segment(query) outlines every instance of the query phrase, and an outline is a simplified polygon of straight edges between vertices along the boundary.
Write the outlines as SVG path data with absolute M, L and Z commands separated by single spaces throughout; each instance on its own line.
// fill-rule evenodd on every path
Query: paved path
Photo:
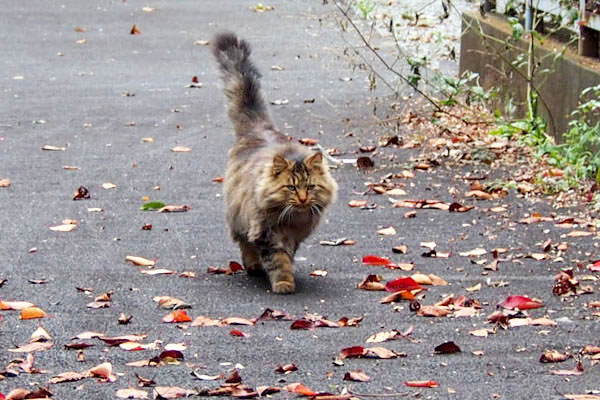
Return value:
M 514 225 L 518 219 L 533 211 L 549 216 L 548 206 L 528 203 L 515 196 L 484 202 L 460 199 L 478 207 L 464 214 L 418 209 L 416 219 L 403 219 L 406 210 L 391 208 L 387 196 L 371 195 L 366 199 L 381 206 L 372 212 L 347 207 L 349 200 L 363 199 L 364 183 L 400 170 L 393 163 L 407 161 L 414 153 L 389 147 L 373 156 L 379 169 L 368 176 L 347 164 L 334 172 L 340 184 L 340 200 L 313 238 L 298 253 L 298 293 L 292 296 L 273 296 L 264 281 L 243 275 L 207 275 L 207 266 L 224 266 L 240 257 L 226 234 L 219 184 L 211 181 L 222 174 L 231 140 L 214 62 L 207 46 L 198 43 L 228 28 L 253 43 L 255 61 L 263 73 L 266 96 L 270 101 L 287 99 L 289 104 L 270 107 L 275 121 L 292 136 L 317 138 L 327 148 L 337 147 L 352 159 L 360 145 L 377 144 L 377 137 L 390 133 L 371 122 L 368 85 L 362 73 L 349 67 L 334 18 L 336 8 L 320 1 L 272 1 L 275 10 L 257 14 L 249 9 L 255 1 L 64 1 L 10 2 L 0 12 L 3 67 L 0 77 L 0 179 L 9 178 L 12 186 L 0 189 L 0 279 L 8 279 L 0 289 L 0 300 L 32 301 L 50 315 L 42 320 L 19 320 L 17 310 L 0 313 L 0 372 L 19 354 L 6 351 L 27 342 L 38 325 L 46 329 L 56 346 L 35 354 L 35 366 L 48 373 L 10 376 L 0 382 L 0 394 L 18 387 L 31 389 L 63 371 L 82 371 L 108 361 L 119 375 L 116 383 L 104 384 L 91 379 L 49 386 L 56 399 L 109 399 L 118 389 L 137 385 L 136 372 L 163 386 L 218 387 L 219 383 L 193 380 L 191 370 L 208 375 L 225 374 L 238 363 L 243 382 L 251 387 L 301 382 L 317 391 L 338 393 L 345 387 L 357 393 L 409 393 L 411 397 L 450 399 L 553 399 L 564 393 L 600 389 L 598 367 L 584 359 L 585 374 L 567 379 L 549 374 L 550 369 L 574 367 L 572 359 L 558 366 L 539 363 L 542 351 L 552 348 L 576 354 L 583 345 L 598 344 L 598 319 L 583 304 L 598 298 L 597 294 L 565 301 L 551 295 L 554 274 L 561 267 L 598 258 L 596 238 L 567 239 L 571 244 L 563 262 L 524 260 L 500 263 L 499 271 L 488 272 L 457 253 L 477 248 L 510 248 L 510 254 L 540 252 L 538 244 L 550 237 L 556 244 L 567 231 L 551 224 Z M 358 290 L 355 286 L 370 273 L 382 274 L 387 281 L 404 273 L 362 265 L 360 259 L 367 254 L 386 256 L 397 262 L 415 262 L 415 271 L 438 274 L 452 286 L 431 287 L 421 302 L 430 305 L 450 293 L 478 298 L 484 309 L 472 318 L 424 318 L 410 312 L 406 301 L 393 305 L 378 304 L 384 293 Z M 191 304 L 190 316 L 256 318 L 268 307 L 300 317 L 307 311 L 331 318 L 365 316 L 360 326 L 335 329 L 290 330 L 290 321 L 264 321 L 252 327 L 180 327 L 160 322 L 169 311 L 158 308 L 154 296 L 174 296 Z M 153 368 L 129 368 L 126 363 L 159 355 L 160 350 L 125 351 L 93 339 L 83 362 L 77 362 L 77 351 L 64 349 L 70 338 L 84 331 L 97 331 L 112 336 L 147 332 L 145 342 L 186 343 L 184 363 Z M 485 339 L 468 335 L 471 330 L 494 327 L 485 321 L 497 303 L 512 293 L 541 298 L 547 306 L 531 314 L 559 320 L 558 327 L 525 327 L 501 330 Z M 408 354 L 405 359 L 347 359 L 342 367 L 332 363 L 343 347 L 363 345 L 368 336 L 385 329 L 405 330 L 413 324 L 415 344 L 403 339 L 378 345 Z M 405 188 L 410 198 L 437 198 L 451 203 L 450 185 L 464 193 L 469 184 L 453 178 L 468 172 L 442 169 L 437 173 L 418 172 Z M 124 260 L 129 254 L 158 260 L 156 268 L 195 272 L 196 278 L 145 275 Z M 187 213 L 167 214 L 140 211 L 144 198 L 191 207 Z M 436 241 L 440 250 L 453 252 L 451 258 L 422 258 L 421 241 Z M 463 349 L 459 354 L 433 355 L 434 346 L 453 340 Z M 112 291 L 111 307 L 92 310 L 86 306 L 95 296 Z M 344 373 L 360 368 L 373 379 L 368 383 L 343 382 Z M 433 379 L 441 384 L 438 389 L 408 389 L 403 381 Z M 78 220 L 76 231 L 55 233 L 48 228 L 66 219 Z M 344 237 L 358 241 L 355 246 L 323 247 L 318 242 Z M 72 192 L 82 184 L 90 190 L 91 200 L 72 201 Z M 277 364 L 295 363 L 300 370 L 285 376 L 273 372 Z M 392 225 L 398 230 L 395 236 L 379 236 L 376 230 Z M 484 283 L 487 279 L 510 282 L 509 286 L 494 289 Z M 391 254 L 391 246 L 407 244 L 408 255 Z M 119 313 L 134 315 L 129 325 L 118 325 Z M 489 214 L 488 207 L 507 204 L 506 213 Z M 248 339 L 229 335 L 232 328 L 248 333 Z M 329 271 L 326 277 L 310 277 L 315 268 Z M 464 289 L 482 282 L 481 290 L 470 295 Z M 192 152 L 172 153 L 175 146 L 191 147 Z M 44 145 L 64 147 L 64 151 L 42 151 Z M 203 87 L 189 88 L 195 75 Z M 117 188 L 103 189 L 102 183 L 113 183 Z M 134 23 L 141 34 L 129 34 Z M 75 288 L 93 288 L 91 295 Z M 45 285 L 28 282 L 47 278 Z M 290 398 L 288 391 L 274 397 Z

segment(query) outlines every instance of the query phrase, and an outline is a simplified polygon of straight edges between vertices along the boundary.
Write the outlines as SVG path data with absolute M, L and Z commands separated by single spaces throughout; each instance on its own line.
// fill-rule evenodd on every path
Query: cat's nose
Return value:
M 299 191 L 297 198 L 298 196 L 298 200 L 301 204 L 305 204 L 307 202 L 308 198 L 307 194 L 305 193 L 300 193 Z

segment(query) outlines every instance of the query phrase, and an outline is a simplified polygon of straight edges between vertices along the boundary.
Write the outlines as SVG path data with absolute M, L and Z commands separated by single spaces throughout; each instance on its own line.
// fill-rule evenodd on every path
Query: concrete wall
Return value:
M 512 99 L 517 108 L 516 118 L 525 116 L 526 81 L 505 61 L 514 61 L 521 51 L 507 49 L 503 42 L 507 37 L 511 36 L 511 28 L 504 17 L 490 14 L 483 18 L 478 13 L 468 12 L 463 14 L 463 32 L 461 41 L 460 72 L 471 71 L 480 73 L 480 83 L 484 88 L 497 87 L 500 91 L 500 98 L 495 106 L 504 114 L 506 104 Z M 537 70 L 551 69 L 550 73 L 538 73 L 534 81 L 547 107 L 540 101 L 539 110 L 549 123 L 549 132 L 557 141 L 561 141 L 562 135 L 568 128 L 569 115 L 577 106 L 580 92 L 585 88 L 600 84 L 600 62 L 596 59 L 579 57 L 570 50 L 562 57 L 554 57 L 563 49 L 563 44 L 547 39 L 541 47 L 536 47 L 536 58 L 544 60 Z M 481 31 L 499 40 L 497 41 L 481 38 Z M 523 40 L 517 44 L 526 54 L 527 42 Z M 549 118 L 549 114 L 553 116 L 554 127 Z M 525 66 L 520 70 L 525 73 Z

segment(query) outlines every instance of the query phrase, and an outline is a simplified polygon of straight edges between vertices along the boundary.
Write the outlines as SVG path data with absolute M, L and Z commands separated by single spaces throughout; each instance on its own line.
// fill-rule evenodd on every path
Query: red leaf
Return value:
M 428 381 L 408 381 L 404 382 L 405 385 L 409 387 L 430 388 L 434 388 L 439 386 L 439 385 L 436 381 L 430 380 Z
M 386 291 L 394 293 L 401 291 L 409 291 L 417 289 L 424 289 L 423 287 L 410 277 L 402 277 L 391 281 L 387 282 L 385 287 Z
M 367 354 L 367 350 L 364 347 L 360 346 L 354 346 L 352 347 L 345 348 L 341 351 L 340 356 L 340 358 L 344 359 L 345 358 L 352 358 L 361 357 Z
M 296 329 L 311 330 L 315 329 L 315 326 L 314 322 L 305 319 L 301 319 L 293 322 L 290 328 L 292 329 Z
M 392 264 L 392 262 L 388 259 L 381 257 L 380 257 L 373 255 L 368 255 L 363 257 L 362 261 L 364 265 L 380 266 L 384 266 Z
M 518 308 L 520 310 L 526 310 L 539 308 L 544 306 L 544 304 L 540 302 L 531 299 L 525 296 L 517 295 L 513 296 L 509 296 L 502 302 L 498 305 L 504 308 L 513 310 Z
M 235 261 L 231 261 L 229 264 L 229 266 L 228 271 L 232 274 L 237 273 L 235 272 L 243 271 L 244 269 L 244 267 L 242 265 Z
M 235 329 L 234 329 L 230 331 L 230 335 L 238 337 L 249 337 L 250 335 L 239 330 Z

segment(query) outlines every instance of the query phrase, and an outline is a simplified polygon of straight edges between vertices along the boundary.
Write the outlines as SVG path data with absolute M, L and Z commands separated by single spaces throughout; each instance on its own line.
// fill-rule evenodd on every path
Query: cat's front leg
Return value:
M 284 250 L 280 248 L 266 248 L 261 251 L 262 264 L 269 277 L 273 293 L 282 294 L 290 294 L 295 292 L 295 282 L 293 270 L 293 261 L 291 256 Z

